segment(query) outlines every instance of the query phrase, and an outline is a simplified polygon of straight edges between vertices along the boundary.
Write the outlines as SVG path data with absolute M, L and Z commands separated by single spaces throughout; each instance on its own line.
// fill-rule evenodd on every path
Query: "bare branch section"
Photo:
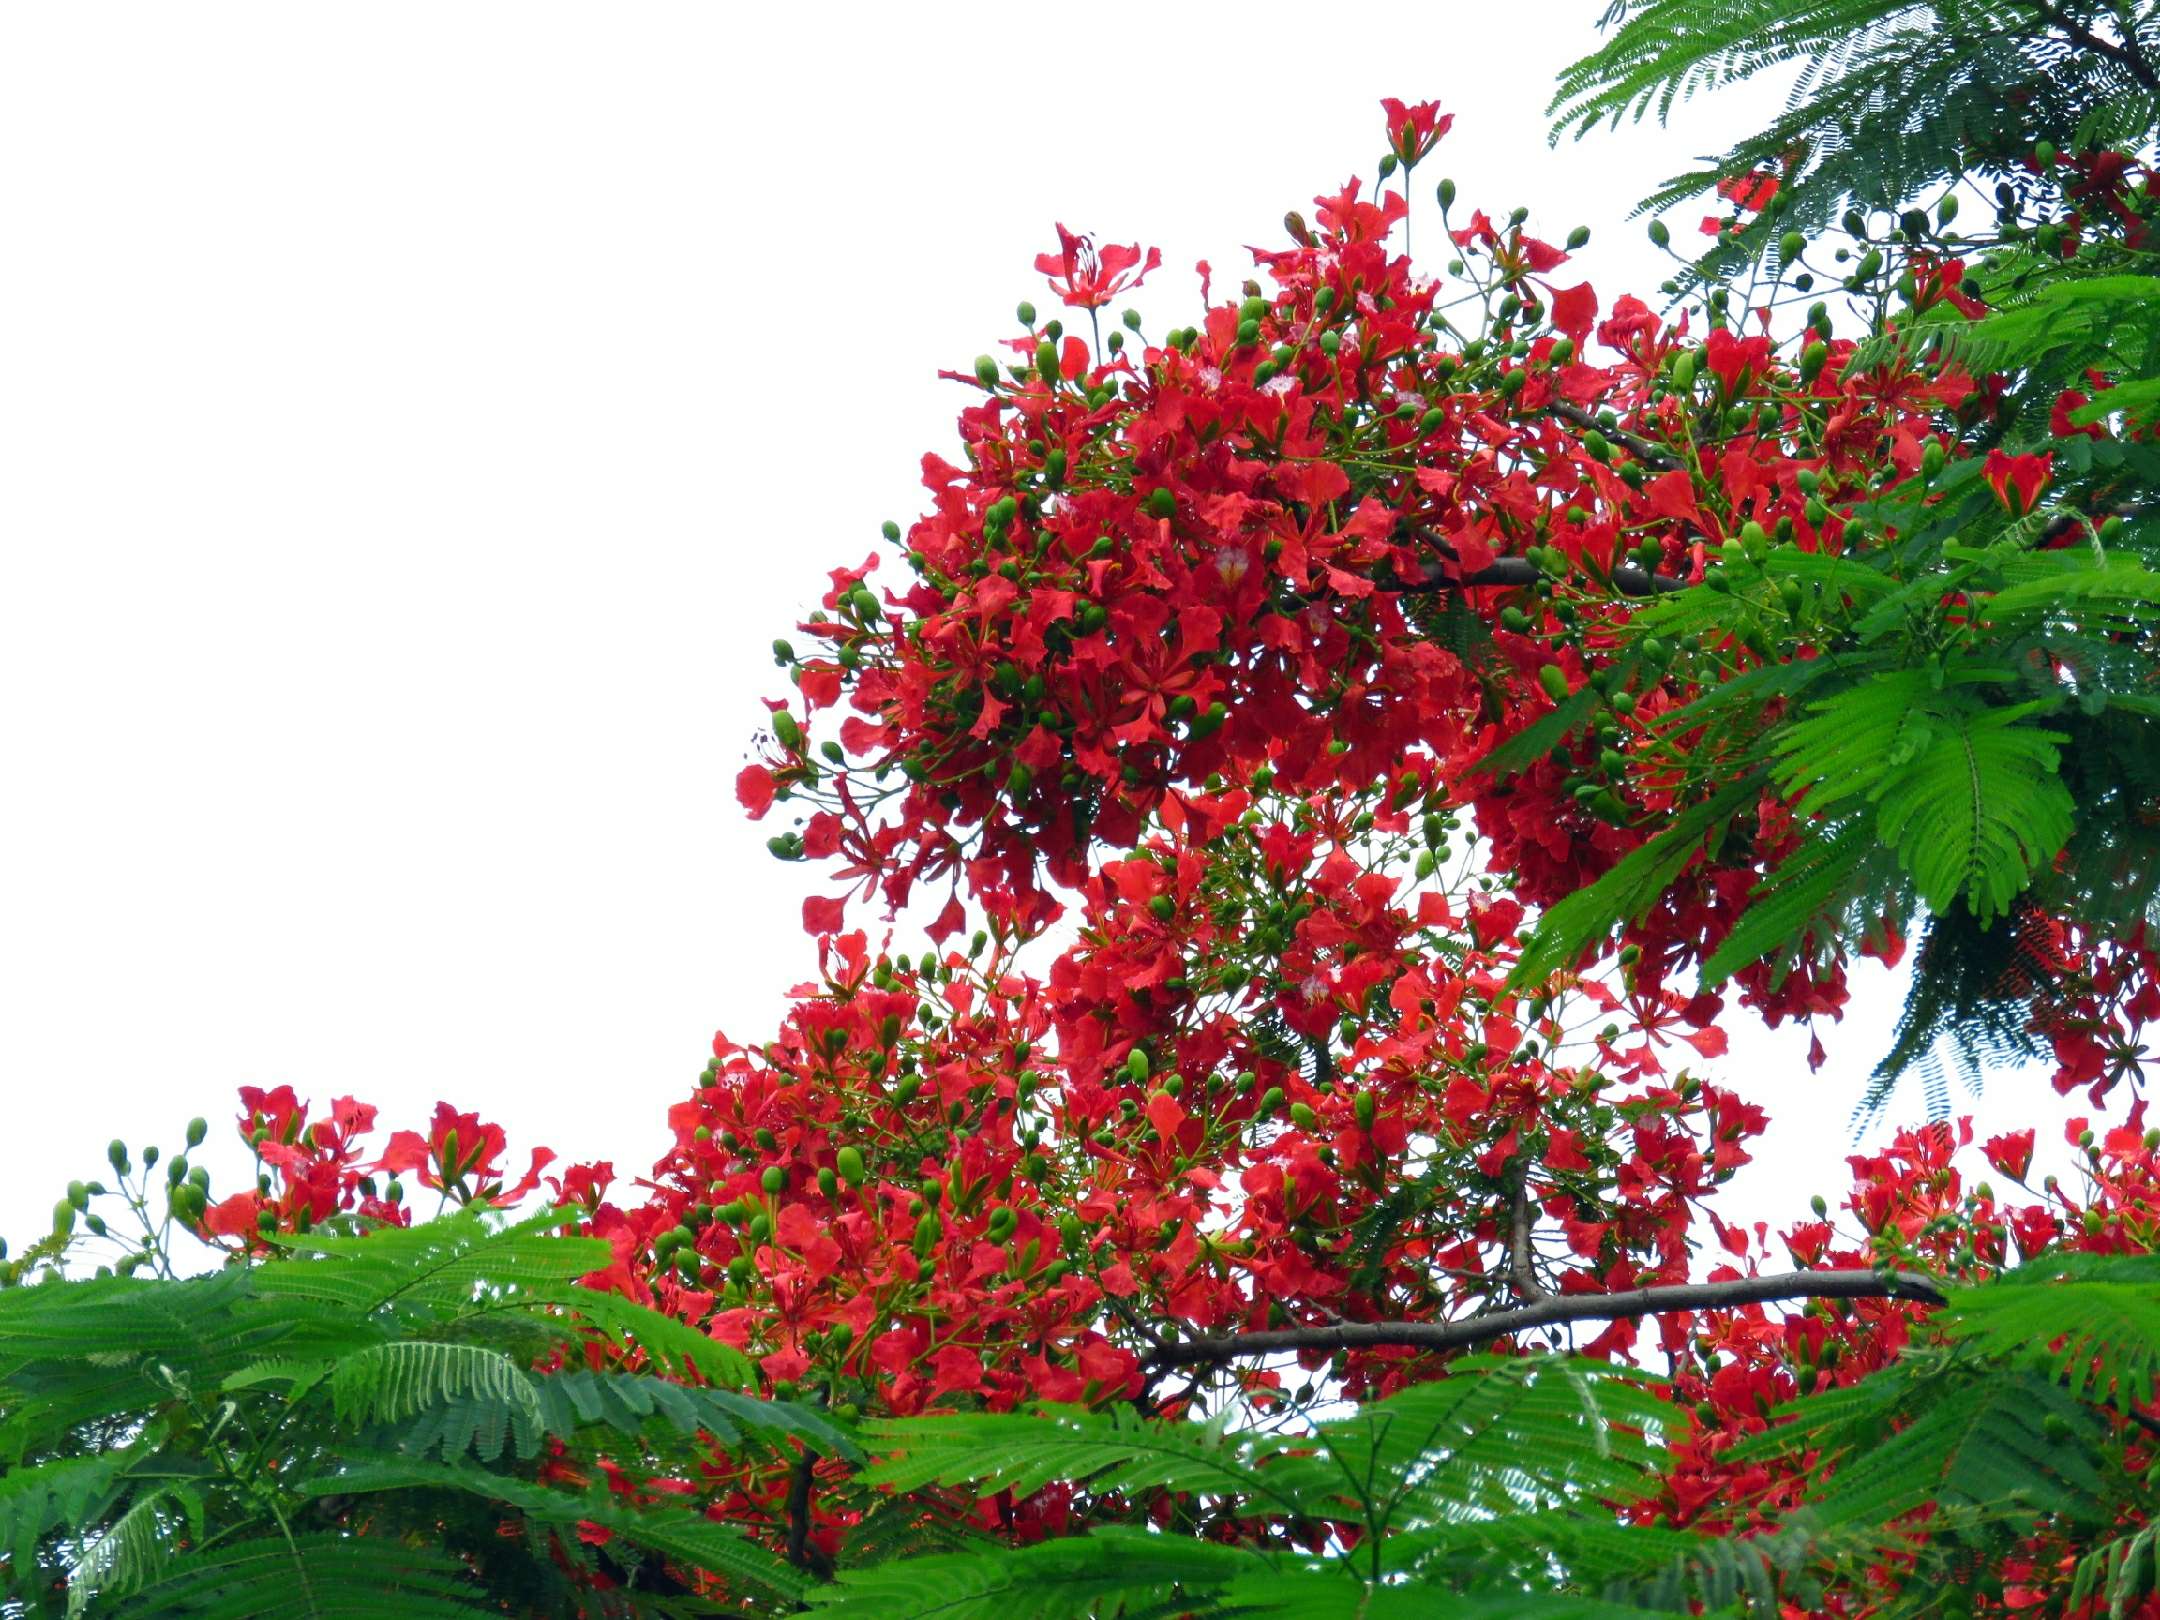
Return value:
M 1939 1305 L 1944 1299 L 1936 1282 L 1919 1274 L 1852 1270 L 1783 1273 L 1718 1282 L 1663 1285 L 1613 1293 L 1551 1295 L 1519 1308 L 1451 1322 L 1365 1322 L 1244 1332 L 1158 1345 L 1146 1357 L 1151 1366 L 1218 1364 L 1249 1356 L 1288 1351 L 1396 1347 L 1435 1351 L 1466 1349 L 1546 1326 L 1790 1300 L 1892 1298 Z
M 1581 428 L 1602 432 L 1609 439 L 1624 446 L 1647 465 L 1670 471 L 1682 469 L 1685 464 L 1679 456 L 1631 431 L 1617 427 L 1604 427 L 1593 414 L 1569 401 L 1555 399 L 1548 402 L 1545 408 L 1555 415 Z
M 1382 588 L 1397 594 L 1423 594 L 1492 586 L 1529 588 L 1547 576 L 1526 557 L 1504 557 L 1474 571 L 1452 575 L 1443 574 L 1440 564 L 1426 560 L 1426 577 L 1420 581 L 1388 584 Z M 1612 587 L 1623 596 L 1645 597 L 1688 588 L 1685 579 L 1653 573 L 1634 564 L 1624 564 L 1612 569 L 1609 578 Z M 1450 562 L 1459 560 L 1455 546 L 1432 530 L 1422 528 L 1411 530 L 1419 540 L 1433 547 L 1440 557 Z

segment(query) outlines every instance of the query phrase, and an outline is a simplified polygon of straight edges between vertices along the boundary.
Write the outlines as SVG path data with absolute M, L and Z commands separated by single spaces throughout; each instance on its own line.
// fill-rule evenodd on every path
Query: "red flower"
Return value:
M 1741 175 L 1728 177 L 1719 181 L 1716 188 L 1717 194 L 1743 210 L 1758 211 L 1768 206 L 1780 190 L 1781 182 L 1779 176 L 1761 171 L 1755 171 Z
M 1159 250 L 1148 248 L 1143 264 L 1140 246 L 1107 244 L 1098 251 L 1089 236 L 1072 234 L 1060 223 L 1056 227 L 1060 241 L 1059 253 L 1038 255 L 1035 268 L 1046 276 L 1067 306 L 1092 309 L 1101 307 L 1127 288 L 1139 285 L 1161 263 Z M 1139 273 L 1126 277 L 1135 265 L 1140 265 Z
M 395 1132 L 375 1167 L 393 1172 L 418 1171 L 423 1186 L 448 1192 L 462 1202 L 479 1200 L 503 1206 L 517 1203 L 537 1185 L 542 1169 L 556 1158 L 549 1148 L 534 1149 L 528 1170 L 515 1186 L 504 1189 L 505 1172 L 496 1161 L 506 1148 L 506 1136 L 501 1126 L 481 1121 L 475 1113 L 457 1111 L 447 1102 L 438 1102 L 427 1139 L 411 1131 Z
M 753 764 L 745 767 L 737 776 L 736 789 L 738 800 L 750 814 L 751 819 L 759 819 L 768 812 L 775 798 L 775 782 L 772 772 L 763 765 Z
M 1387 116 L 1388 139 L 1390 148 L 1406 170 L 1415 166 L 1452 126 L 1453 116 L 1440 114 L 1437 100 L 1407 105 L 1395 98 L 1383 98 L 1381 104 Z
M 1983 1151 L 1989 1163 L 1998 1171 L 2014 1180 L 2023 1181 L 2029 1171 L 2035 1143 L 2035 1133 L 2031 1128 L 1990 1138 L 1983 1146 Z
M 2011 455 L 1999 450 L 1990 450 L 1984 463 L 1983 476 L 2004 506 L 2015 516 L 2031 512 L 2051 478 L 2052 453 Z

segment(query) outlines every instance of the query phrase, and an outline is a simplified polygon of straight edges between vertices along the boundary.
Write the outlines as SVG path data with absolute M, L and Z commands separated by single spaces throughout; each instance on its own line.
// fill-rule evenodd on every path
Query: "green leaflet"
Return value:
M 1729 817 L 1759 791 L 1759 782 L 1751 776 L 1725 786 L 1710 798 L 1679 813 L 1657 835 L 1628 854 L 1596 882 L 1548 909 L 1525 939 L 1520 958 L 1508 981 L 1513 988 L 1531 985 L 1572 967 L 1585 950 L 1608 938 L 1614 925 L 1640 915 L 1678 876 L 1715 835 Z
M 1805 843 L 1755 886 L 1747 909 L 1701 968 L 1700 977 L 1706 987 L 1718 985 L 1739 970 L 1780 950 L 1794 948 L 1817 916 L 1842 908 L 1838 904 L 1852 889 L 1856 872 L 1875 847 L 1864 822 L 1855 818 L 1830 831 L 1828 837 Z
M 1084 1536 L 1056 1538 L 1025 1547 L 911 1559 L 842 1572 L 837 1583 L 808 1594 L 818 1613 L 840 1620 L 1082 1620 L 1177 1594 L 1179 1607 L 1209 1612 L 1203 1605 L 1241 1575 L 1272 1569 L 1272 1562 L 1246 1547 L 1227 1547 L 1187 1537 L 1108 1527 Z
M 777 1555 L 749 1540 L 738 1527 L 714 1521 L 691 1509 L 668 1506 L 628 1507 L 603 1487 L 594 1495 L 574 1495 L 507 1475 L 458 1465 L 410 1461 L 363 1461 L 348 1470 L 325 1473 L 306 1482 L 305 1489 L 311 1496 L 356 1495 L 420 1489 L 469 1493 L 510 1506 L 534 1518 L 561 1526 L 587 1521 L 686 1565 L 712 1571 L 791 1602 L 806 1594 L 807 1580 Z
M 2008 1359 L 2036 1350 L 2065 1389 L 2082 1401 L 2127 1412 L 2134 1403 L 2146 1401 L 2160 1376 L 2160 1262 L 2141 1256 L 2106 1260 L 2087 1258 L 2059 1266 L 2036 1265 L 2018 1269 L 2000 1284 L 1956 1290 L 1951 1297 L 1950 1334 L 1984 1354 Z
M 1480 774 L 1495 777 L 1523 768 L 1543 758 L 1589 723 L 1597 704 L 1597 694 L 1587 687 L 1577 690 L 1532 723 L 1482 756 L 1471 769 Z
M 252 1540 L 208 1552 L 172 1557 L 126 1601 L 108 1611 L 127 1620 L 185 1616 L 192 1620 L 403 1620 L 459 1620 L 501 1611 L 488 1605 L 486 1592 L 469 1577 L 456 1559 L 423 1544 L 337 1534 L 299 1536 L 291 1545 L 280 1538 Z
M 1810 718 L 1787 726 L 1774 742 L 1777 786 L 1797 798 L 1799 814 L 1812 817 L 1860 802 L 1873 805 L 1877 835 L 1898 857 L 1928 905 L 1939 912 L 1962 900 L 1984 921 L 2002 915 L 2038 869 L 2064 845 L 2072 830 L 2074 805 L 2055 772 L 2064 733 L 2025 723 L 2047 706 L 2039 702 L 1991 708 L 1973 693 L 1973 684 L 2007 678 L 1984 670 L 1938 690 L 1922 670 L 1887 673 L 1810 708 Z

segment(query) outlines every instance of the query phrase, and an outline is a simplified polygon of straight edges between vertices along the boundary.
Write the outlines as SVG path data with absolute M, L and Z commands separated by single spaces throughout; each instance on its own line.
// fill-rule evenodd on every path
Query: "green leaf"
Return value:
M 841 1572 L 836 1584 L 808 1592 L 809 1602 L 833 1620 L 1084 1620 L 1178 1594 L 1182 1607 L 1207 1614 L 1206 1596 L 1245 1573 L 1270 1567 L 1260 1553 L 1178 1535 L 1109 1527 L 1084 1536 L 1054 1538 L 1025 1547 L 912 1559 Z
M 1573 966 L 1587 948 L 1608 938 L 1614 925 L 1644 913 L 1702 850 L 1730 816 L 1760 790 L 1758 780 L 1748 777 L 1726 785 L 1708 799 L 1678 813 L 1656 836 L 1629 853 L 1594 883 L 1550 907 L 1525 938 L 1520 959 L 1507 982 L 1513 987 L 1532 985 Z
M 1877 837 L 1895 851 L 1926 903 L 1939 913 L 1962 899 L 1982 921 L 2002 915 L 2038 869 L 2061 849 L 2074 827 L 2074 804 L 2056 773 L 2063 733 L 2024 723 L 2044 707 L 2036 703 L 1990 708 L 1973 695 L 1971 685 L 2007 679 L 1994 671 L 1974 671 L 1938 691 L 1924 670 L 1889 672 L 1809 708 L 1809 718 L 1787 726 L 1775 740 L 1777 786 L 1798 798 L 1797 814 L 1815 817 L 1861 800 L 1874 804 Z

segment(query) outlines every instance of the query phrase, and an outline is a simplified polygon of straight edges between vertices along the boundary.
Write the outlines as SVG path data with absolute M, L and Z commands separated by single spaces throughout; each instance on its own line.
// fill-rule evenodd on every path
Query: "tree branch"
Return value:
M 1568 401 L 1553 398 L 1544 407 L 1561 418 L 1587 430 L 1600 432 L 1607 438 L 1624 446 L 1645 463 L 1666 470 L 1682 470 L 1686 464 L 1680 457 L 1633 432 L 1619 427 L 1602 427 L 1592 413 Z
M 1532 1243 L 1528 1171 L 1526 1166 L 1516 1189 L 1511 1224 L 1509 1256 L 1509 1276 L 1511 1285 L 1518 1296 L 1532 1305 L 1552 1297 L 1535 1275 Z
M 2160 94 L 2160 76 L 2139 47 L 2134 30 L 2125 27 L 2125 43 L 2117 44 L 2093 32 L 2089 27 L 2070 16 L 2050 0 L 2028 0 L 2034 10 L 2043 20 L 2068 36 L 2071 40 L 2119 63 L 2150 90 Z
M 821 1457 L 814 1451 L 805 1447 L 792 1468 L 787 1503 L 787 1560 L 793 1565 L 822 1576 L 830 1575 L 830 1568 L 822 1553 L 810 1545 L 812 1487 L 814 1470 Z
M 1444 575 L 1428 560 L 1426 576 L 1422 581 L 1381 586 L 1396 594 L 1423 594 L 1491 586 L 1529 588 L 1547 576 L 1527 558 L 1511 557 L 1498 559 L 1484 568 L 1452 576 Z M 1622 564 L 1611 571 L 1610 582 L 1621 595 L 1644 597 L 1687 589 L 1686 580 L 1650 572 L 1633 564 Z M 1433 547 L 1446 560 L 1459 562 L 1459 554 L 1451 543 L 1431 530 L 1419 528 L 1412 531 L 1418 539 Z
M 1662 1285 L 1612 1293 L 1551 1295 L 1516 1309 L 1450 1322 L 1362 1322 L 1328 1326 L 1258 1330 L 1157 1345 L 1147 1356 L 1148 1364 L 1160 1366 L 1226 1361 L 1272 1352 L 1390 1347 L 1437 1351 L 1467 1348 L 1545 1326 L 1786 1300 L 1893 1298 L 1940 1305 L 1943 1297 L 1936 1283 L 1920 1274 L 1850 1270 L 1787 1273 L 1714 1282 Z

